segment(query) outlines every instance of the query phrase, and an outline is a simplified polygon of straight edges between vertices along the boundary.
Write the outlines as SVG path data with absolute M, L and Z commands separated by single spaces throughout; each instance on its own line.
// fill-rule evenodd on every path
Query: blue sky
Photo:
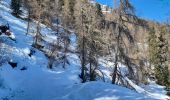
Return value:
M 135 8 L 136 14 L 140 17 L 147 19 L 149 19 L 159 21 L 165 21 L 168 15 L 170 15 L 170 0 L 129 0 Z M 97 0 L 95 1 L 99 2 L 103 4 L 106 4 L 110 6 L 114 5 L 113 4 L 113 1 L 115 0 Z

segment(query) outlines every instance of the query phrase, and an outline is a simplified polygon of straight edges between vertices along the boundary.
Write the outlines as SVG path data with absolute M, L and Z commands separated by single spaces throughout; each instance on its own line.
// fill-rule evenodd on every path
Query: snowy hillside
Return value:
M 103 71 L 108 82 L 106 83 L 99 81 L 93 82 L 81 83 L 79 78 L 80 68 L 80 63 L 79 59 L 77 55 L 69 52 L 69 59 L 70 65 L 67 65 L 65 70 L 62 66 L 52 70 L 48 69 L 47 66 L 48 61 L 44 53 L 36 49 L 31 46 L 32 45 L 33 37 L 30 35 L 25 35 L 26 32 L 27 22 L 23 20 L 17 18 L 11 15 L 11 11 L 9 5 L 11 0 L 3 0 L 0 5 L 0 24 L 9 23 L 11 30 L 14 34 L 16 38 L 16 41 L 13 41 L 6 36 L 0 36 L 1 43 L 0 44 L 3 49 L 2 49 L 0 54 L 4 56 L 0 58 L 6 61 L 17 62 L 17 67 L 13 68 L 6 62 L 0 66 L 0 100 L 128 100 L 126 99 L 133 100 L 142 100 L 169 99 L 165 94 L 164 87 L 158 85 L 151 81 L 149 85 L 140 87 L 136 85 L 131 81 L 127 79 L 131 85 L 135 88 L 135 90 L 131 90 L 124 87 L 119 86 L 110 84 L 109 77 L 110 72 L 109 71 L 105 64 L 103 64 Z M 42 33 L 46 34 L 47 37 L 46 40 L 51 40 L 56 38 L 49 34 L 51 29 L 47 29 L 43 24 L 42 26 Z M 35 51 L 33 55 L 29 56 L 31 49 Z M 110 64 L 108 61 L 108 65 Z M 74 39 L 73 40 L 75 43 Z

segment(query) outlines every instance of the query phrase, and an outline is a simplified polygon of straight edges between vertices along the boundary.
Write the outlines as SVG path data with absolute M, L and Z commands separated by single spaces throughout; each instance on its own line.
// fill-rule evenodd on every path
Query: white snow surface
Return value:
M 136 91 L 128 89 L 124 87 L 119 86 L 110 84 L 110 67 L 107 66 L 114 63 L 104 62 L 108 64 L 102 64 L 102 70 L 106 78 L 106 83 L 100 81 L 81 83 L 78 75 L 80 72 L 80 62 L 78 56 L 75 54 L 69 54 L 69 59 L 70 65 L 67 65 L 65 69 L 60 66 L 52 70 L 47 69 L 47 65 L 48 61 L 43 52 L 40 51 L 34 48 L 35 52 L 31 57 L 27 55 L 30 53 L 31 46 L 33 39 L 31 35 L 26 36 L 25 34 L 26 32 L 27 22 L 23 20 L 17 18 L 11 15 L 10 11 L 11 12 L 9 4 L 10 4 L 10 0 L 2 0 L 0 4 L 0 24 L 9 23 L 12 32 L 14 33 L 16 41 L 15 42 L 4 36 L 0 36 L 0 37 L 4 42 L 0 43 L 0 44 L 3 49 L 3 57 L 11 61 L 17 62 L 17 68 L 12 68 L 6 61 L 0 68 L 0 100 L 128 100 L 126 99 L 133 100 L 153 100 L 157 99 L 164 100 L 168 99 L 169 97 L 165 95 L 164 87 L 158 85 L 151 81 L 149 85 L 143 85 L 142 87 L 135 85 L 130 79 L 126 78 L 129 83 L 134 87 Z M 57 38 L 47 33 L 51 33 L 51 30 L 42 25 L 42 33 L 46 34 L 46 39 L 51 41 Z M 75 48 L 76 42 L 75 37 L 72 33 L 71 36 L 73 44 L 71 48 Z M 125 66 L 122 65 L 121 69 L 126 72 Z M 27 70 L 20 70 L 24 68 Z

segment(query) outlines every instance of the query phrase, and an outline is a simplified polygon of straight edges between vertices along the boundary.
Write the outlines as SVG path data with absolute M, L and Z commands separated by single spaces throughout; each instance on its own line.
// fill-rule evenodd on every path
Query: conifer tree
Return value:
M 101 5 L 99 3 L 95 3 L 97 4 L 95 5 L 97 9 L 96 13 L 98 14 L 96 15 L 100 15 L 98 16 L 103 17 L 102 8 L 101 10 Z
M 157 63 L 157 65 L 155 67 L 155 74 L 157 81 L 157 83 L 161 85 L 168 86 L 170 85 L 170 75 L 168 71 L 168 64 L 167 66 L 168 60 L 167 56 L 168 54 L 168 43 L 165 37 L 165 32 L 162 28 L 161 31 L 159 38 L 158 36 L 158 49 L 157 60 L 158 58 Z
M 20 6 L 21 8 L 21 0 L 12 0 L 11 2 L 11 6 L 10 4 L 12 10 L 12 14 L 13 14 L 18 17 L 21 13 Z
M 98 3 L 96 3 L 95 8 L 95 13 L 96 25 L 97 27 L 95 28 L 100 28 L 98 29 L 102 28 L 102 23 L 104 19 L 104 17 L 101 7 L 102 6 Z

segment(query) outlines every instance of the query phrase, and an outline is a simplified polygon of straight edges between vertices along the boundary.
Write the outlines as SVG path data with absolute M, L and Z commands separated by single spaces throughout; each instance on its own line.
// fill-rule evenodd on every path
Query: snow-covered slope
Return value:
M 17 68 L 12 68 L 6 61 L 0 68 L 0 100 L 128 100 L 126 99 L 133 100 L 139 99 L 141 100 L 164 99 L 169 98 L 162 94 L 164 94 L 163 87 L 156 87 L 159 85 L 153 84 L 144 87 L 146 90 L 134 84 L 129 80 L 134 87 L 135 87 L 138 92 L 122 87 L 108 83 L 100 82 L 94 82 L 80 83 L 80 80 L 78 76 L 80 72 L 80 63 L 77 55 L 69 53 L 69 59 L 70 65 L 67 65 L 65 70 L 61 67 L 57 67 L 57 68 L 53 70 L 48 70 L 47 65 L 48 61 L 43 52 L 31 47 L 33 39 L 31 35 L 26 36 L 25 34 L 26 32 L 27 22 L 20 19 L 16 18 L 10 14 L 11 11 L 9 7 L 10 0 L 3 0 L 0 4 L 0 23 L 3 24 L 8 22 L 11 28 L 11 31 L 15 34 L 16 42 L 11 40 L 7 37 L 3 36 L 0 36 L 0 40 L 4 41 L 0 44 L 2 48 L 1 55 L 7 60 L 11 60 L 17 63 Z M 47 40 L 55 39 L 54 37 L 48 34 L 48 30 L 42 24 L 42 32 L 47 35 Z M 107 68 L 103 68 L 102 71 L 107 75 L 109 81 L 109 72 Z M 30 58 L 29 54 L 32 48 L 35 52 Z M 157 91 L 163 91 L 163 92 L 155 92 Z

